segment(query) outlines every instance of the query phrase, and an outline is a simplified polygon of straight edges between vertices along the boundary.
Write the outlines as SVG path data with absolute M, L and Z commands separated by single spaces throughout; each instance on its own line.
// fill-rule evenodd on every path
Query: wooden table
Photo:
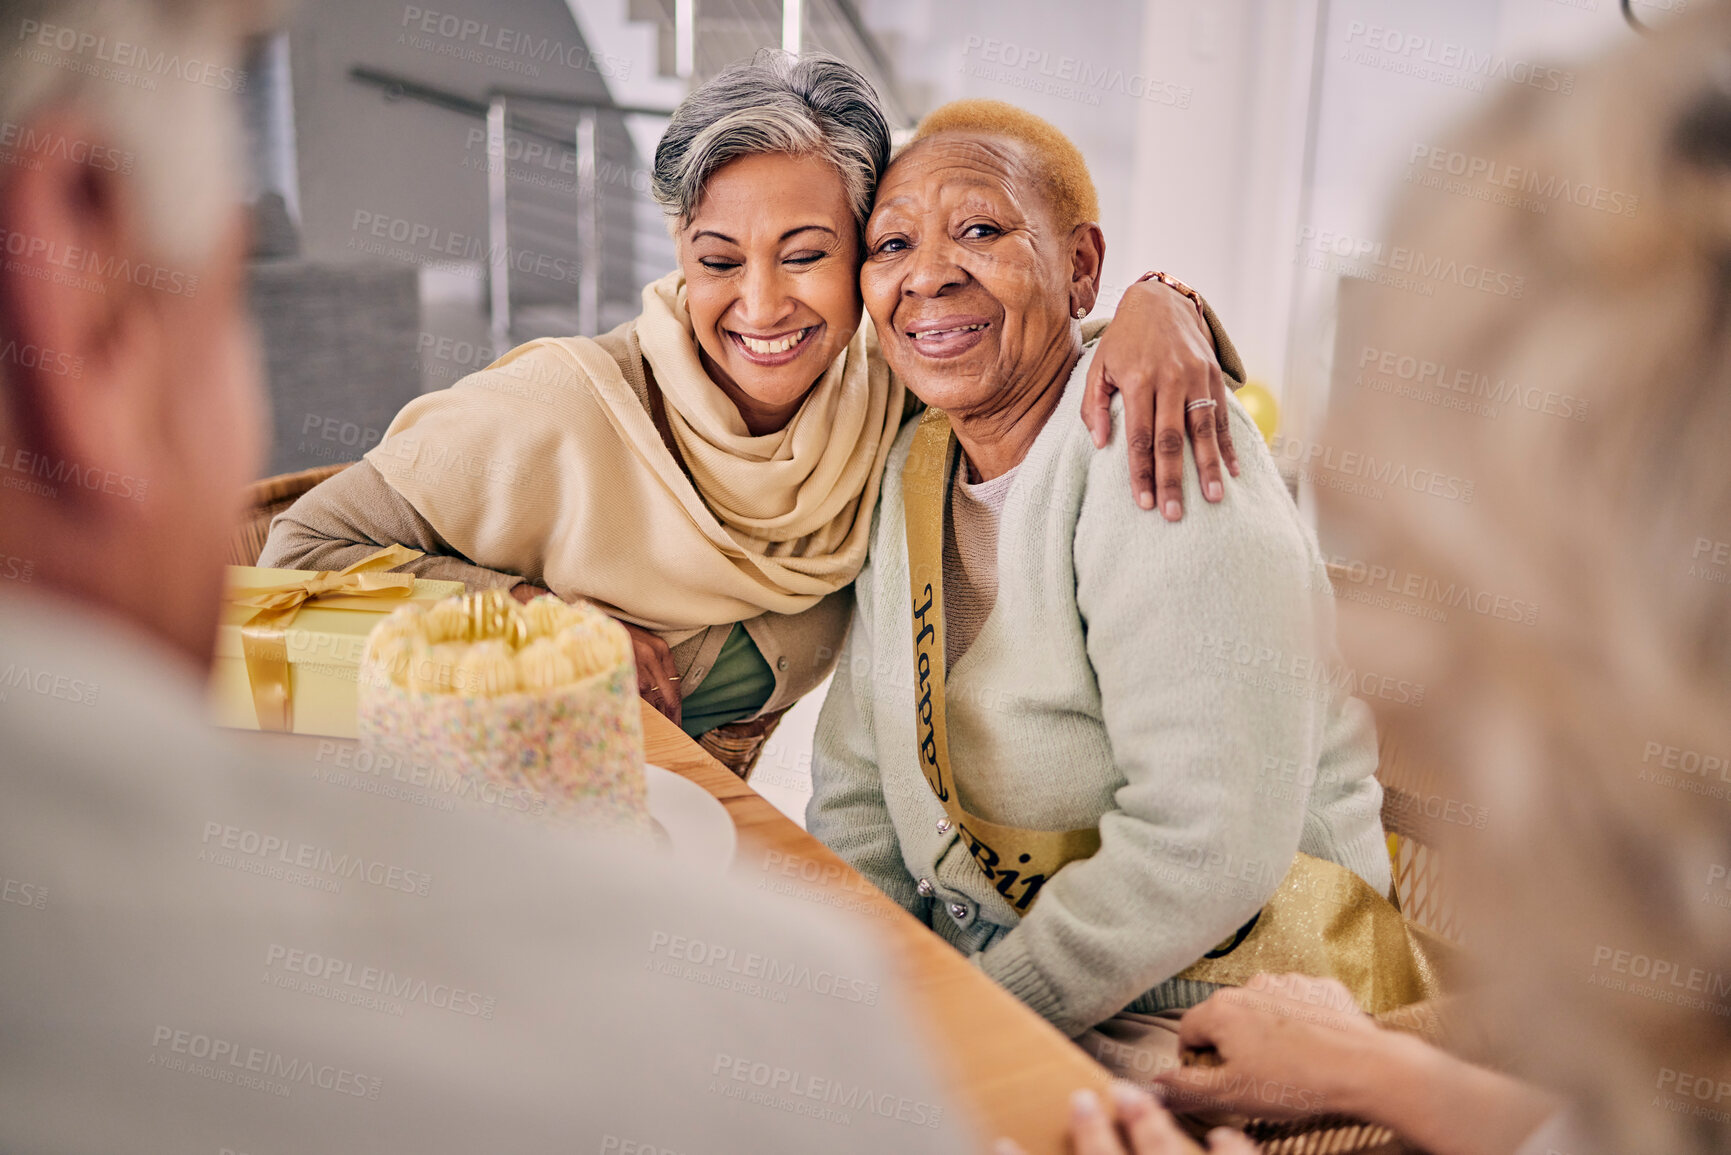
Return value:
M 759 880 L 796 885 L 814 899 L 865 922 L 898 966 L 916 1015 L 954 1097 L 971 1106 L 982 1137 L 988 1142 L 1002 1135 L 1015 1139 L 1032 1155 L 1059 1155 L 1068 1150 L 1065 1139 L 1070 1094 L 1081 1086 L 1103 1091 L 1110 1081 L 1107 1072 L 1034 1012 L 983 973 L 697 745 L 660 713 L 644 706 L 645 759 L 699 783 L 726 806 L 740 835 L 733 874 L 754 887 Z
M 1103 1091 L 1110 1081 L 1106 1071 L 1021 1002 L 1007 992 L 703 750 L 657 711 L 644 705 L 645 759 L 696 782 L 723 803 L 735 823 L 740 843 L 732 870 L 738 881 L 816 902 L 858 923 L 881 942 L 898 970 L 950 1097 L 971 1109 L 974 1124 L 985 1144 L 1002 1135 L 1015 1139 L 1031 1155 L 1062 1155 L 1065 1151 L 1069 1096 L 1081 1086 Z M 257 736 L 271 745 L 294 746 L 328 739 L 279 734 Z

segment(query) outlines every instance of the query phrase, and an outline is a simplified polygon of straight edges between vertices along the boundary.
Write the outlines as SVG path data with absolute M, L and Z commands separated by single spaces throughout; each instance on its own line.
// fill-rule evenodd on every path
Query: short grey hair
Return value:
M 835 166 L 843 181 L 850 207 L 861 229 L 869 215 L 878 180 L 890 159 L 891 135 L 871 84 L 858 71 L 836 58 L 816 53 L 797 58 L 775 50 L 763 50 L 750 62 L 732 65 L 682 100 L 655 152 L 653 195 L 679 227 L 691 221 L 709 178 L 726 163 L 751 155 L 774 153 L 821 157 Z
M 0 12 L 0 42 L 16 46 L 0 55 L 0 123 L 22 127 L 29 119 L 57 107 L 76 107 L 131 161 L 125 171 L 132 174 L 151 239 L 164 254 L 188 260 L 204 255 L 220 233 L 225 205 L 238 201 L 242 132 L 235 97 L 247 84 L 241 67 L 246 38 L 269 30 L 283 7 L 274 0 L 9 0 Z M 101 42 L 139 47 L 137 67 L 96 68 L 91 54 Z

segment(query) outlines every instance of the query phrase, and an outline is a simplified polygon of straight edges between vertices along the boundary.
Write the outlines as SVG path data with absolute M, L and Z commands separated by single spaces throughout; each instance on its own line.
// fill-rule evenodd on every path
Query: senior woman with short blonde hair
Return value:
M 1094 306 L 1104 251 L 1092 183 L 1076 147 L 1045 121 L 998 102 L 962 102 L 936 111 L 885 173 L 867 229 L 862 289 L 890 366 L 932 410 L 892 448 L 850 637 L 818 727 L 808 828 L 1059 1029 L 1076 1037 L 1122 1012 L 1148 1017 L 1193 1004 L 1236 975 L 1235 952 L 1297 949 L 1313 962 L 1332 951 L 1321 926 L 1353 903 L 1399 937 L 1399 916 L 1382 896 L 1390 887 L 1370 713 L 1306 658 L 1330 655 L 1332 620 L 1323 560 L 1242 407 L 1228 400 L 1243 469 L 1218 504 L 1200 504 L 1179 524 L 1138 515 L 1121 453 L 1098 453 L 1079 419 L 1089 359 L 1076 318 Z M 1389 986 L 1354 991 L 1373 1010 L 1423 995 L 1407 958 L 1391 959 Z M 1296 897 L 1323 902 L 1322 914 L 1263 916 Z M 1199 475 L 1188 461 L 1183 485 L 1195 494 Z M 1268 788 L 1298 778 L 1308 791 Z

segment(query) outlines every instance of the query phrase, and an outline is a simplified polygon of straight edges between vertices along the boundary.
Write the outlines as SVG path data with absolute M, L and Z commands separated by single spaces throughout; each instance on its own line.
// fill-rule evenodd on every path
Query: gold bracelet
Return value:
M 1199 314 L 1205 318 L 1205 311 L 1203 301 L 1198 292 L 1183 282 L 1161 271 L 1150 271 L 1142 276 L 1137 283 L 1150 280 L 1156 280 L 1190 299 L 1198 310 Z

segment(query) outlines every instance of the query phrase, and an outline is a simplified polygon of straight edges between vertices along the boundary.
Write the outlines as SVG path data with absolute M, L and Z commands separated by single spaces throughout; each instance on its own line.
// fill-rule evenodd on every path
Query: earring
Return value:
M 1076 319 L 1084 319 L 1088 311 L 1084 307 L 1078 306 L 1075 311 L 1074 315 Z

